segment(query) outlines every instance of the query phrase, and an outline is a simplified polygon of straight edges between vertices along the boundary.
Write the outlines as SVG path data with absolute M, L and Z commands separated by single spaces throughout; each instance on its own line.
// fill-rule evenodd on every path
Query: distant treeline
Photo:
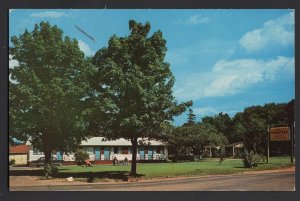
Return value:
M 266 104 L 263 106 L 253 106 L 245 108 L 243 112 L 238 112 L 232 119 L 226 114 L 221 113 L 212 117 L 203 117 L 202 122 L 211 124 L 220 132 L 222 132 L 228 140 L 230 144 L 231 143 L 242 141 L 247 149 L 251 150 L 255 148 L 257 152 L 261 153 L 265 153 L 266 149 L 267 137 L 268 136 L 267 129 L 268 125 L 275 124 L 294 124 L 294 99 L 287 103 L 278 103 L 280 104 L 270 103 Z M 271 142 L 270 147 L 271 154 L 275 155 L 280 154 L 289 154 L 290 148 L 289 142 Z
M 171 154 L 178 155 L 193 151 L 196 154 L 203 154 L 205 146 L 213 145 L 228 144 L 239 142 L 243 142 L 246 149 L 255 151 L 262 154 L 265 154 L 267 149 L 267 140 L 268 136 L 267 127 L 272 124 L 287 124 L 294 125 L 294 99 L 287 103 L 269 103 L 262 106 L 253 106 L 245 108 L 243 112 L 239 112 L 234 117 L 230 117 L 227 113 L 220 113 L 217 115 L 204 117 L 200 122 L 195 122 L 195 116 L 190 108 L 187 123 L 179 127 L 173 128 L 172 132 L 168 135 L 168 141 L 170 145 L 170 150 Z M 280 155 L 288 155 L 290 152 L 290 141 L 284 141 L 282 142 L 270 142 L 270 152 L 271 156 Z

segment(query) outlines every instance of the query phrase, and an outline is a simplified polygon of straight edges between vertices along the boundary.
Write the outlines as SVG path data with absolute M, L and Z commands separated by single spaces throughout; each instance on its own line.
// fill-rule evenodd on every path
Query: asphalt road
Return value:
M 246 175 L 243 174 L 239 175 L 205 176 L 172 179 L 156 181 L 149 181 L 121 183 L 110 183 L 73 185 L 57 185 L 37 186 L 15 187 L 11 187 L 10 190 L 17 191 L 295 191 L 295 172 L 286 172 L 284 173 L 277 173 Z

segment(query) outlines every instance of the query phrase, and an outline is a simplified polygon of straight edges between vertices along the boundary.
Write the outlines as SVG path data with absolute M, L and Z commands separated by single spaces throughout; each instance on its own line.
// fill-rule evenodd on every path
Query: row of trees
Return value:
M 240 140 L 244 142 L 245 146 L 248 150 L 253 150 L 259 153 L 265 153 L 267 146 L 267 136 L 268 138 L 267 126 L 273 124 L 285 124 L 294 125 L 294 100 L 289 101 L 291 102 L 278 104 L 272 103 L 266 104 L 263 106 L 254 106 L 246 108 L 243 112 L 236 114 L 232 120 L 231 135 L 227 133 L 229 139 L 233 142 L 233 141 Z M 290 150 L 290 145 L 288 141 L 286 142 L 271 142 L 271 154 L 288 154 Z
M 166 141 L 168 142 L 170 150 L 170 154 L 174 154 L 174 160 L 177 162 L 179 155 L 193 154 L 191 155 L 203 155 L 206 146 L 212 145 L 213 146 L 217 146 L 227 144 L 227 140 L 225 136 L 212 124 L 204 122 L 200 122 L 196 123 L 195 119 L 195 115 L 193 113 L 192 109 L 189 109 L 188 119 L 186 123 L 181 126 L 177 127 L 172 127 L 172 128 L 166 137 Z
M 185 153 L 187 148 L 191 148 L 195 155 L 202 154 L 205 146 L 213 145 L 218 146 L 238 142 L 243 142 L 246 149 L 262 154 L 266 154 L 268 134 L 267 129 L 271 124 L 287 124 L 294 125 L 294 100 L 289 101 L 291 102 L 278 104 L 272 103 L 266 104 L 263 106 L 254 106 L 245 108 L 243 112 L 237 113 L 234 117 L 230 117 L 227 113 L 220 113 L 214 116 L 207 116 L 203 118 L 201 122 L 195 123 L 195 116 L 190 108 L 187 123 L 179 127 L 174 128 L 169 133 L 167 140 L 170 143 L 171 153 L 177 156 L 181 153 Z M 289 154 L 290 150 L 290 144 L 287 140 L 286 142 L 271 142 L 271 154 L 275 155 L 282 154 Z
M 136 175 L 136 159 L 138 138 L 158 138 L 167 132 L 173 117 L 182 113 L 192 102 L 178 104 L 172 94 L 172 88 L 175 80 L 168 63 L 164 62 L 167 49 L 161 31 L 156 31 L 149 37 L 150 23 L 143 24 L 130 20 L 129 25 L 130 34 L 125 37 L 112 36 L 108 42 L 108 46 L 98 50 L 93 57 L 87 58 L 79 48 L 77 40 L 64 36 L 62 30 L 45 22 L 35 25 L 34 30 L 30 32 L 26 30 L 23 34 L 10 38 L 13 45 L 10 49 L 10 55 L 19 62 L 19 66 L 10 69 L 9 98 L 9 136 L 12 143 L 14 139 L 23 140 L 30 140 L 33 145 L 45 153 L 45 164 L 50 163 L 51 153 L 55 150 L 67 152 L 73 151 L 81 141 L 89 137 L 98 135 L 103 136 L 110 140 L 122 137 L 131 141 L 133 154 L 131 170 L 132 175 Z

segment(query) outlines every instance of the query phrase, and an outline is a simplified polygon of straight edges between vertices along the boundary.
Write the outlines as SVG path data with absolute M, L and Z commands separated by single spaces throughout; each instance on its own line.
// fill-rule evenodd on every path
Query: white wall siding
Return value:
M 29 151 L 29 156 L 28 161 L 30 162 L 36 160 L 37 160 L 41 157 L 44 157 L 44 154 L 42 153 L 37 154 L 33 154 L 33 151 L 32 146 Z

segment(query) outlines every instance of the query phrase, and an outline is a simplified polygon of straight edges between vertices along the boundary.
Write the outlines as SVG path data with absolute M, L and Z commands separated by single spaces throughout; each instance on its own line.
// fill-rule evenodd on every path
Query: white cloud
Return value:
M 86 56 L 90 56 L 94 55 L 95 52 L 89 47 L 89 45 L 84 42 L 80 40 L 78 40 L 78 43 L 80 50 L 84 52 Z
M 9 55 L 9 68 L 15 68 L 13 67 L 19 66 L 19 62 L 17 60 L 13 59 L 12 60 L 12 55 Z
M 210 22 L 210 19 L 207 17 L 202 17 L 198 15 L 194 15 L 190 17 L 184 21 L 185 24 L 190 25 L 205 24 Z
M 276 59 L 267 61 L 251 59 L 243 59 L 230 61 L 222 60 L 218 61 L 213 67 L 211 71 L 205 73 L 189 75 L 185 77 L 181 77 L 181 83 L 177 83 L 174 89 L 174 96 L 181 100 L 190 100 L 188 99 L 196 100 L 207 97 L 216 97 L 233 95 L 250 86 L 267 81 L 273 81 L 279 73 L 284 72 L 291 73 L 294 77 L 294 72 L 295 62 L 294 58 L 278 57 Z
M 186 44 L 184 47 L 176 48 L 169 49 L 166 56 L 166 61 L 170 63 L 172 67 L 173 66 L 185 66 L 187 62 L 194 62 L 200 60 L 204 58 L 215 58 L 218 60 L 217 58 L 230 58 L 234 53 L 236 48 L 232 41 L 207 40 L 206 41 L 202 41 L 198 42 L 194 41 L 193 42 L 192 44 Z
M 282 16 L 274 20 L 270 20 L 266 22 L 259 28 L 248 32 L 242 36 L 239 42 L 239 44 L 249 52 L 257 51 L 261 50 L 269 45 L 273 44 L 285 46 L 290 44 L 294 44 L 294 12 L 290 12 L 290 13 Z
M 13 59 L 12 60 L 12 56 L 10 53 L 9 58 L 9 68 L 11 69 L 15 67 L 19 66 L 19 62 L 17 60 Z M 19 83 L 16 81 L 11 79 L 11 74 L 9 74 L 9 79 L 11 82 L 17 84 L 15 83 Z
M 207 115 L 218 114 L 219 112 L 218 113 L 217 109 L 210 107 L 204 107 L 202 108 L 193 108 L 193 110 L 194 114 L 199 115 Z
M 54 11 L 44 11 L 46 12 L 33 13 L 30 15 L 31 17 L 42 18 L 54 18 L 66 17 L 70 16 L 62 12 Z
M 193 108 L 193 113 L 196 115 L 203 116 L 201 117 L 208 116 L 216 115 L 222 112 L 224 115 L 225 113 L 228 114 L 230 116 L 232 116 L 241 110 L 235 109 L 228 110 L 224 109 L 221 105 L 221 107 L 207 107 Z

